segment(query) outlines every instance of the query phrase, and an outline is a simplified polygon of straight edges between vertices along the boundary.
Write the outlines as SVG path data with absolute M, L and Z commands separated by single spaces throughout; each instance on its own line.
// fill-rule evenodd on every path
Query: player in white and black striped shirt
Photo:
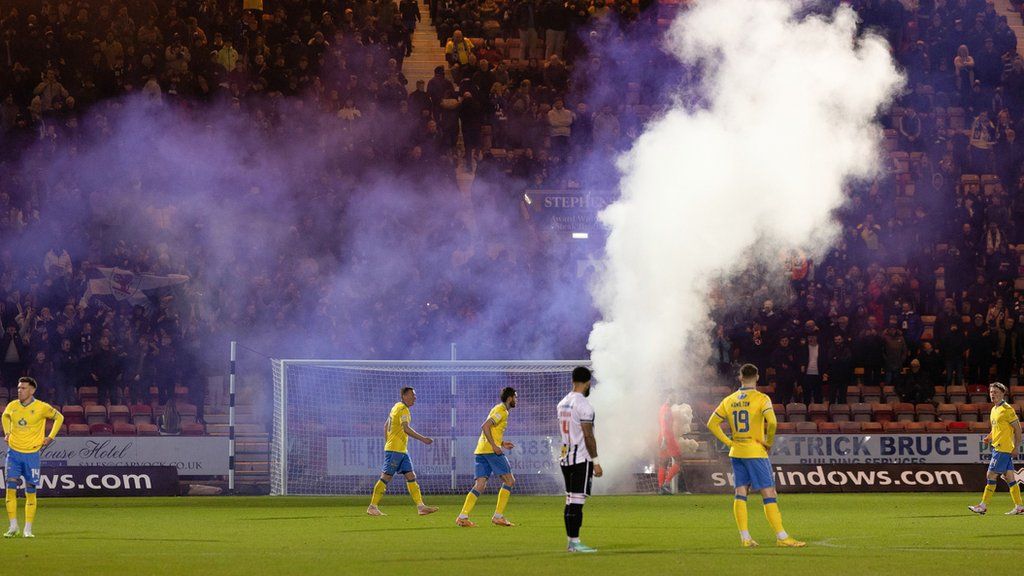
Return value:
M 596 552 L 596 550 L 581 543 L 579 534 L 583 519 L 583 505 L 591 491 L 592 477 L 600 477 L 603 472 L 598 459 L 594 427 L 595 412 L 588 399 L 591 387 L 591 371 L 584 367 L 577 367 L 572 374 L 573 390 L 559 402 L 557 411 L 562 442 L 560 461 L 567 496 L 564 514 L 568 542 L 568 552 Z

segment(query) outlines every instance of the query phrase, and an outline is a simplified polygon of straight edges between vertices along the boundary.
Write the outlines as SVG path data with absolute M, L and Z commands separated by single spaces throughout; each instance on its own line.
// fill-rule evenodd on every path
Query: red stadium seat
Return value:
M 967 432 L 969 429 L 969 422 L 948 422 L 947 425 L 947 430 L 951 432 Z
M 183 436 L 203 436 L 205 433 L 205 428 L 202 424 L 198 423 L 189 423 L 187 424 L 182 424 L 181 429 Z
M 879 422 L 863 422 L 861 429 L 862 433 L 867 434 L 875 433 L 875 434 L 883 432 L 883 424 Z
M 795 402 L 786 405 L 786 409 L 787 421 L 795 423 L 798 422 L 805 422 L 807 419 L 807 406 L 802 403 Z
M 808 417 L 810 421 L 817 423 L 824 422 L 829 420 L 829 410 L 827 405 L 823 404 L 812 403 L 808 407 Z
M 828 407 L 832 422 L 842 422 L 851 420 L 851 408 L 849 404 L 833 404 Z
M 106 423 L 90 424 L 89 427 L 89 434 L 92 436 L 109 436 L 113 434 L 113 428 L 108 424 Z
M 948 429 L 947 426 L 948 422 L 930 422 L 926 424 L 927 428 L 927 432 L 932 433 L 946 433 Z
M 883 386 L 882 389 L 883 398 L 882 401 L 888 403 L 900 402 L 895 390 L 895 386 Z
M 839 422 L 840 432 L 843 434 L 859 434 L 862 429 L 862 423 L 857 421 L 851 421 L 847 422 Z
M 840 431 L 840 424 L 835 422 L 819 422 L 818 425 L 818 432 L 822 434 L 838 434 Z
M 777 420 L 780 422 L 784 422 L 787 421 L 785 409 L 785 405 L 781 404 L 773 403 L 773 411 L 775 412 Z
M 898 433 L 902 433 L 907 432 L 906 423 L 902 421 L 887 421 L 889 422 L 882 422 L 883 432 L 896 434 Z
M 98 395 L 98 388 L 94 386 L 83 386 L 78 389 L 80 404 L 84 406 L 93 405 L 97 403 Z
M 969 422 L 969 431 L 975 433 L 986 433 L 990 431 L 990 425 L 984 422 Z
M 871 403 L 872 420 L 878 422 L 888 422 L 894 420 L 894 407 L 892 404 L 880 403 Z
M 918 422 L 932 422 L 936 421 L 936 408 L 933 404 L 927 403 L 916 404 L 914 407 Z
M 136 425 L 138 436 L 159 436 L 158 427 L 153 424 L 144 423 Z
M 148 405 L 140 404 L 138 405 L 133 405 L 129 407 L 132 423 L 137 425 L 144 424 L 151 424 L 153 421 L 153 413 L 152 408 Z
M 873 404 L 881 402 L 882 394 L 881 388 L 877 386 L 863 386 L 861 393 L 861 403 Z
M 68 436 L 88 436 L 90 432 L 89 426 L 86 424 L 70 424 L 68 427 Z
M 130 411 L 128 406 L 122 405 L 112 405 L 109 409 L 108 414 L 109 420 L 111 424 L 115 424 L 119 422 L 124 423 L 128 423 L 130 420 Z
M 990 401 L 990 397 L 988 391 L 988 386 L 982 385 L 970 385 L 968 388 L 968 399 L 970 403 L 978 404 L 982 404 Z
M 814 422 L 799 422 L 795 423 L 796 433 L 801 434 L 814 434 L 818 433 L 818 425 Z
M 957 404 L 967 403 L 967 388 L 964 386 L 949 386 L 947 389 L 948 403 Z
M 79 405 L 66 405 L 61 410 L 63 416 L 66 424 L 85 424 L 85 412 L 83 407 Z
M 862 422 L 870 422 L 872 417 L 871 405 L 866 403 L 858 403 L 852 404 L 851 409 L 851 414 L 853 421 Z
M 961 404 L 957 406 L 958 412 L 958 420 L 965 422 L 979 422 L 979 406 L 975 404 Z
M 934 398 L 935 401 L 941 403 L 947 402 L 947 392 L 945 386 L 938 385 L 934 387 L 935 391 Z
M 795 433 L 796 429 L 796 424 L 787 422 L 779 422 L 777 429 L 777 434 L 790 434 Z
M 862 386 L 854 384 L 847 387 L 847 401 L 850 403 L 855 403 L 860 401 Z
M 896 403 L 894 411 L 896 421 L 907 422 L 912 422 L 915 420 L 916 412 L 914 404 L 906 403 Z
M 136 425 L 125 422 L 119 422 L 114 423 L 112 426 L 113 430 L 112 432 L 114 436 L 135 436 L 137 433 Z
M 85 406 L 85 418 L 87 424 L 92 425 L 106 423 L 107 419 L 107 411 L 105 406 L 93 404 Z
M 937 411 L 937 416 L 939 421 L 946 422 L 957 420 L 958 410 L 956 404 L 939 404 Z

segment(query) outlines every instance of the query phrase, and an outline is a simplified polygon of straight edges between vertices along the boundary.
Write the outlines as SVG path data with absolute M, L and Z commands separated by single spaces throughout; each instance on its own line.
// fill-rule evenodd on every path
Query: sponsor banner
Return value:
M 554 232 L 590 232 L 598 228 L 597 214 L 613 201 L 611 197 L 593 193 L 589 191 L 576 189 L 556 190 L 537 190 L 526 190 L 527 205 L 532 215 L 544 223 L 545 227 Z
M 327 475 L 379 475 L 383 463 L 384 441 L 382 437 L 327 437 Z M 558 456 L 561 446 L 561 439 L 549 436 L 527 436 L 508 439 L 516 444 L 514 449 L 505 451 L 515 474 L 543 474 L 560 475 Z M 409 454 L 418 475 L 450 475 L 452 469 L 451 452 L 451 438 L 435 436 L 433 444 L 428 446 L 410 439 Z M 470 475 L 474 473 L 475 457 L 474 452 L 479 436 L 460 436 L 456 438 L 455 454 L 456 473 Z
M 966 433 L 962 434 L 883 434 L 828 435 L 820 434 L 807 435 L 787 434 L 778 435 L 771 451 L 772 464 L 953 464 L 988 463 L 991 453 L 990 448 L 982 442 L 983 434 Z M 1020 446 L 1015 456 L 1015 461 L 1024 464 L 1024 446 Z
M 60 436 L 52 444 L 41 451 L 42 468 L 86 466 L 102 467 L 121 466 L 135 467 L 156 466 L 172 466 L 177 470 L 177 474 L 182 477 L 227 475 L 228 471 L 228 439 L 224 437 L 94 437 Z M 6 459 L 7 445 L 0 440 L 0 457 Z
M 42 468 L 38 489 L 40 494 L 46 497 L 123 496 L 178 496 L 178 470 L 172 466 L 115 466 L 111 467 L 75 466 L 67 467 Z
M 907 465 L 885 464 L 880 465 L 862 464 L 830 464 L 810 465 L 772 464 L 777 491 L 792 493 L 817 492 L 981 492 L 986 484 L 986 467 L 975 464 L 913 464 Z M 731 465 L 723 464 L 708 464 L 684 465 L 681 471 L 687 490 L 696 493 L 732 493 L 734 480 Z M 1024 468 L 1017 475 L 1024 480 Z

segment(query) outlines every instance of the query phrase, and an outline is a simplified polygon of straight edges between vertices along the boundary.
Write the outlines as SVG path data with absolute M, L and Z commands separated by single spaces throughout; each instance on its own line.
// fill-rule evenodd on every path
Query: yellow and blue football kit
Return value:
M 391 409 L 385 425 L 385 452 L 381 478 L 375 484 L 371 498 L 371 507 L 376 507 L 386 490 L 387 482 L 383 476 L 391 477 L 397 474 L 410 474 L 414 472 L 413 466 L 408 453 L 408 434 L 405 427 L 411 424 L 411 413 L 408 406 L 403 402 L 398 402 Z M 414 502 L 420 507 L 424 506 L 420 488 L 417 482 L 413 480 L 407 480 L 407 488 Z
M 5 466 L 6 485 L 5 502 L 11 529 L 6 535 L 14 535 L 17 531 L 17 521 L 16 516 L 17 502 L 16 493 L 22 478 L 25 483 L 25 495 L 26 535 L 30 535 L 37 508 L 36 489 L 40 481 L 40 452 L 44 441 L 46 420 L 53 420 L 53 425 L 49 436 L 51 440 L 56 437 L 63 422 L 63 416 L 52 406 L 34 398 L 24 405 L 17 399 L 7 405 L 1 417 L 4 434 L 8 439 L 8 448 Z
M 992 406 L 990 413 L 991 433 L 990 432 L 991 454 L 988 473 L 1001 475 L 1014 471 L 1013 454 L 1016 448 L 1015 439 L 1015 426 L 1019 421 L 1018 416 L 1013 406 L 1004 401 Z M 994 479 L 988 478 L 982 497 L 982 506 L 978 508 L 971 508 L 972 511 L 983 513 L 996 489 L 998 478 Z M 1022 505 L 1022 500 L 1019 483 L 1015 480 L 1009 482 L 1010 493 L 1016 509 Z
M 502 476 L 511 474 L 511 466 L 505 454 L 497 454 L 482 430 L 475 451 L 475 478 L 487 478 L 492 475 Z M 509 411 L 507 405 L 503 402 L 494 406 L 489 413 L 484 425 L 490 423 L 491 438 L 496 446 L 501 447 L 508 423 Z M 512 526 L 504 518 L 503 514 L 511 495 L 512 486 L 503 482 L 499 490 L 495 512 L 492 520 L 497 524 L 504 526 Z M 474 486 L 467 495 L 459 517 L 459 522 L 468 522 L 458 525 L 473 525 L 467 521 L 472 511 L 480 494 Z

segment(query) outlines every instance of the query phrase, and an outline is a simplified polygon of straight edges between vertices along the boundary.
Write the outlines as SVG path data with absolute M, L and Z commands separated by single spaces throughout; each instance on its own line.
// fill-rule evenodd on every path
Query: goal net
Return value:
M 500 402 L 500 390 L 509 385 L 518 391 L 518 405 L 511 413 L 504 438 L 516 447 L 507 453 L 517 480 L 517 493 L 554 494 L 564 491 L 557 459 L 560 448 L 555 412 L 558 401 L 570 390 L 572 369 L 590 364 L 586 361 L 438 361 L 432 362 L 386 361 L 273 360 L 274 401 L 271 467 L 271 492 L 278 495 L 369 494 L 382 469 L 384 425 L 391 408 L 398 401 L 401 387 L 414 386 L 418 398 L 411 410 L 411 428 L 435 441 L 430 445 L 409 439 L 409 453 L 419 482 L 425 493 L 464 493 L 471 487 L 474 469 L 474 453 L 482 424 L 492 406 Z M 404 478 L 400 474 L 390 483 L 388 493 L 405 491 Z

